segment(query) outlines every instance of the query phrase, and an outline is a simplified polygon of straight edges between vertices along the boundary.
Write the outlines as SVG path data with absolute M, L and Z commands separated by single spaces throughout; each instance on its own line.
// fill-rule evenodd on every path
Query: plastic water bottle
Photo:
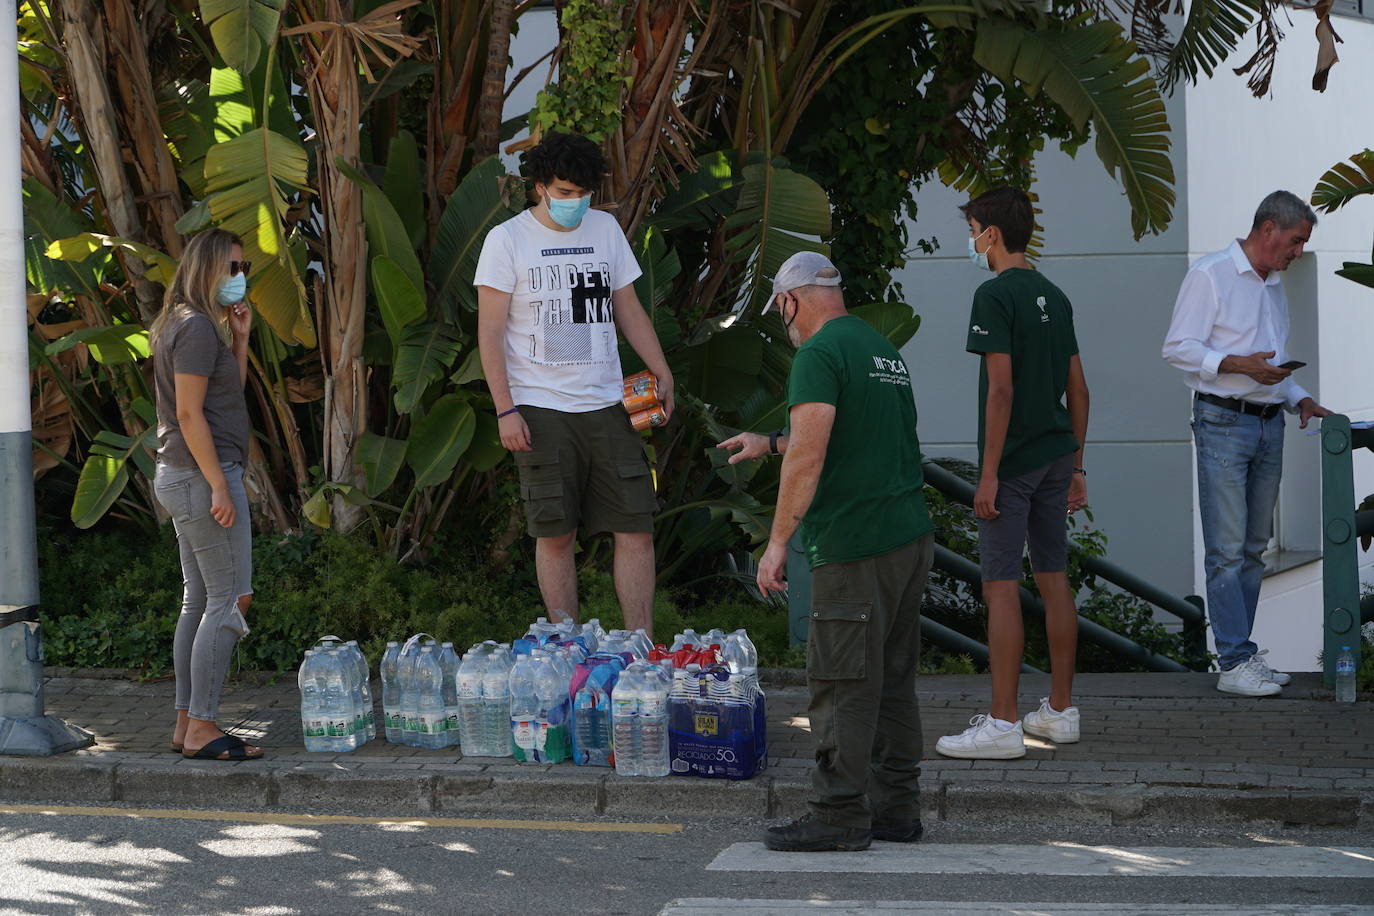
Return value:
M 512 755 L 510 716 L 511 712 L 511 699 L 509 689 L 510 660 L 508 651 L 501 651 L 499 647 L 487 657 L 482 680 L 483 748 L 479 756 L 502 757 Z
M 414 669 L 417 718 L 416 731 L 420 747 L 430 749 L 439 749 L 446 746 L 447 741 L 445 733 L 447 720 L 443 694 L 443 669 L 434 647 L 427 645 L 422 648 Z
M 639 775 L 650 777 L 668 776 L 670 765 L 670 753 L 668 729 L 668 712 L 669 682 L 663 676 L 663 669 L 657 666 L 649 666 L 639 689 Z
M 379 665 L 382 693 L 383 715 L 385 736 L 387 741 L 394 744 L 403 744 L 404 725 L 402 715 L 398 670 L 400 647 L 396 641 L 387 642 L 386 650 Z
M 639 711 L 639 687 L 644 675 L 639 663 L 634 663 L 622 672 L 612 692 L 612 726 L 616 773 L 622 776 L 641 776 L 638 715 Z
M 420 646 L 410 646 L 409 650 L 403 647 L 399 660 L 398 675 L 402 712 L 402 724 L 403 728 L 402 743 L 407 746 L 416 747 L 420 746 L 418 730 L 418 694 L 416 688 L 416 666 L 420 650 Z
M 630 638 L 634 647 L 634 652 L 637 659 L 642 661 L 647 660 L 654 647 L 652 640 L 643 627 L 635 630 L 630 634 Z
M 370 687 L 370 671 L 366 658 L 356 641 L 347 641 L 346 646 L 353 659 L 356 671 L 356 682 L 358 689 L 358 700 L 361 706 L 362 720 L 362 743 L 375 739 L 377 733 L 375 717 L 375 709 Z
M 540 743 L 539 702 L 535 692 L 535 673 L 532 656 L 520 655 L 514 661 L 509 677 L 511 739 L 513 743 L 513 755 L 518 762 L 533 762 L 538 760 Z
M 443 642 L 438 656 L 442 671 L 442 691 L 446 717 L 445 736 L 445 746 L 460 746 L 460 714 L 457 696 L 457 675 L 459 660 L 451 642 Z
M 328 726 L 323 699 L 323 686 L 320 678 L 321 668 L 320 654 L 315 650 L 307 650 L 298 673 L 298 685 L 301 697 L 301 715 L 303 739 L 307 751 L 324 752 L 334 750 L 327 734 Z
M 465 756 L 483 756 L 482 729 L 483 718 L 482 703 L 482 685 L 485 657 L 479 653 L 479 647 L 475 647 L 464 656 L 457 671 L 457 698 L 460 726 L 459 733 L 462 751 Z
M 574 727 L 576 732 L 579 763 L 603 766 L 609 764 L 609 700 L 604 691 L 587 681 L 574 697 Z
M 357 748 L 357 737 L 354 727 L 355 708 L 349 682 L 348 668 L 338 649 L 330 649 L 325 652 L 321 669 L 323 684 L 323 708 L 326 719 L 326 732 L 330 749 L 336 752 L 348 752 Z
M 1343 646 L 1336 663 L 1335 690 L 1335 698 L 1337 703 L 1346 704 L 1353 704 L 1356 700 L 1356 669 L 1354 657 L 1349 646 Z
M 538 717 L 544 733 L 540 758 L 543 762 L 556 763 L 566 760 L 570 755 L 569 717 L 570 711 L 569 684 L 573 670 L 566 656 L 555 649 L 535 658 L 536 672 L 534 688 L 538 703 Z

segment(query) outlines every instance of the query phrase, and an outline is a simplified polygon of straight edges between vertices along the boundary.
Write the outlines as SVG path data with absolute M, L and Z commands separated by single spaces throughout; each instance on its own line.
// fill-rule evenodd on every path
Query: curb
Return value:
M 384 764 L 369 765 L 366 773 L 334 763 L 236 764 L 156 759 L 7 759 L 0 762 L 0 797 L 7 801 L 86 804 L 118 802 L 155 806 L 213 807 L 232 810 L 295 808 L 373 816 L 422 816 L 518 815 L 542 819 L 599 816 L 660 820 L 701 816 L 779 818 L 803 814 L 810 789 L 809 778 L 761 775 L 750 781 L 626 778 L 598 768 L 565 772 L 494 772 L 480 764 L 443 764 L 390 768 Z M 1374 790 L 1348 791 L 1182 786 L 1145 783 L 1062 785 L 1029 782 L 928 779 L 922 793 L 923 820 L 961 824 L 1244 828 L 1269 830 L 1334 827 L 1374 835 Z

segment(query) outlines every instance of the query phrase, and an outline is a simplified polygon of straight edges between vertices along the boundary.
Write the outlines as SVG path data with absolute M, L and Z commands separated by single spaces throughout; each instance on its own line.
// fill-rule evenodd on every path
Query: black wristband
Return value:
M 512 414 L 519 413 L 520 408 L 516 406 L 498 414 L 497 417 L 498 420 Z
M 780 454 L 777 445 L 779 437 L 782 435 L 782 431 L 780 430 L 769 433 L 769 447 L 771 455 L 776 456 Z
M 1075 473 L 1081 474 L 1086 478 L 1086 470 L 1082 467 L 1076 467 L 1073 469 Z

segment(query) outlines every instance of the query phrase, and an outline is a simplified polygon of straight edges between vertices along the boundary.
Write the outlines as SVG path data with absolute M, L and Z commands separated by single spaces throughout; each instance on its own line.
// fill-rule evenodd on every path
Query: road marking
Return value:
M 112 817 L 239 822 L 286 825 L 341 825 L 397 826 L 586 832 L 611 832 L 657 834 L 675 834 L 683 831 L 683 825 L 670 823 L 596 822 L 454 818 L 440 817 L 371 817 L 340 815 L 234 811 L 211 811 L 184 809 L 149 809 L 83 806 L 31 805 L 0 805 L 0 814 L 22 814 Z
M 707 870 L 766 872 L 1023 875 L 1265 878 L 1286 877 L 1374 878 L 1374 848 L 1289 846 L 1285 845 L 1234 848 L 1090 846 L 1064 842 L 1029 845 L 993 844 L 876 844 L 868 851 L 825 854 L 769 851 L 759 842 L 732 844 L 707 866 Z
M 902 901 L 824 900 L 681 898 L 669 902 L 658 916 L 699 916 L 703 913 L 725 913 L 743 916 L 810 916 L 819 912 L 827 916 L 866 916 L 886 912 L 909 914 L 958 914 L 962 916 L 1070 916 L 1074 914 L 1100 914 L 1107 910 L 1114 916 L 1174 916 L 1185 911 L 1192 916 L 1356 916 L 1374 913 L 1374 907 L 1347 905 L 1273 904 L 1221 905 L 1198 904 L 1064 903 L 974 903 L 947 901 Z

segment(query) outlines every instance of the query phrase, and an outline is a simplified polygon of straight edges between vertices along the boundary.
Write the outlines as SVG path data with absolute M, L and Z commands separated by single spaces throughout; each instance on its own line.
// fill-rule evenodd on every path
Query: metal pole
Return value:
M 1348 417 L 1340 413 L 1323 418 L 1320 430 L 1322 457 L 1321 491 L 1323 535 L 1323 678 L 1325 686 L 1334 687 L 1336 662 L 1343 646 L 1349 646 L 1358 667 L 1360 650 L 1359 617 L 1359 583 L 1355 505 L 1352 457 L 1352 432 Z
M 0 508 L 0 659 L 0 754 L 46 756 L 93 744 L 93 735 L 44 713 L 41 632 L 36 618 L 39 601 L 33 483 L 23 220 L 18 132 L 0 145 Z M 8 66 L 0 66 L 0 123 L 18 124 L 20 116 L 17 55 Z M 0 47 L 17 47 L 17 3 L 7 0 L 0 11 Z

